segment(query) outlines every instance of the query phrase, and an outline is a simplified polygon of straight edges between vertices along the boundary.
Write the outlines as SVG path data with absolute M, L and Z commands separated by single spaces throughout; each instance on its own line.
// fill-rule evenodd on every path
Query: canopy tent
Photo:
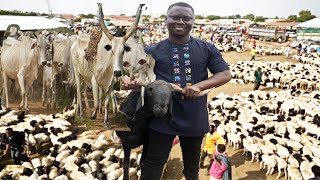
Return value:
M 320 16 L 319 18 L 315 18 L 305 22 L 299 24 L 294 27 L 309 28 L 320 28 Z
M 70 27 L 53 19 L 49 19 L 45 17 L 39 16 L 0 16 L 0 31 L 5 31 L 10 24 L 16 24 L 20 26 L 20 30 L 27 30 L 46 29 L 52 29 L 62 27 Z

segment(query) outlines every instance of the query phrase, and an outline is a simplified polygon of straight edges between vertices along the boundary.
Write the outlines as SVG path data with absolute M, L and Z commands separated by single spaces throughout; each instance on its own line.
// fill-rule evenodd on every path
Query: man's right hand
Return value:
M 121 78 L 120 76 L 121 85 L 121 89 L 124 90 L 129 90 L 133 89 L 138 88 L 140 87 L 135 80 L 131 81 L 130 77 L 126 76 L 122 76 Z

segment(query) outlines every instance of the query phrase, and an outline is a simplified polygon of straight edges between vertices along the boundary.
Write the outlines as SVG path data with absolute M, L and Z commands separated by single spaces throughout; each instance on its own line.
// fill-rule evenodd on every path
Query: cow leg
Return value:
M 87 87 L 84 82 L 83 94 L 86 107 L 86 109 L 90 109 L 87 96 Z
M 4 80 L 4 84 L 3 84 L 5 96 L 6 102 L 6 109 L 10 108 L 9 107 L 8 92 L 8 77 L 3 71 L 2 75 Z
M 55 109 L 56 109 L 56 79 L 54 79 L 52 86 L 53 86 L 52 89 L 52 108 Z
M 76 114 L 79 114 L 81 118 L 84 118 L 82 106 L 81 97 L 81 92 L 80 92 L 81 90 L 80 75 L 76 69 L 74 69 L 74 73 L 76 82 L 77 96 L 77 103 Z
M 114 92 L 115 91 L 111 91 L 111 95 L 112 105 L 113 114 L 117 114 L 118 113 L 117 109 L 118 111 L 117 106 L 117 101 L 116 96 Z
M 114 82 L 115 84 L 114 80 L 112 80 L 111 85 L 110 85 L 108 90 L 106 94 L 105 105 L 105 113 L 104 122 L 107 128 L 110 128 L 110 124 L 108 120 L 108 104 L 111 93 L 113 90 Z
M 46 94 L 46 83 L 47 82 L 43 81 L 43 85 L 42 98 L 42 106 L 44 107 L 45 106 Z
M 104 112 L 102 110 L 102 95 L 103 89 L 101 88 L 99 88 L 99 109 L 100 113 Z
M 96 80 L 95 77 L 92 77 L 91 81 L 92 87 L 93 96 L 94 102 L 94 111 L 92 113 L 90 118 L 93 119 L 95 119 L 97 115 L 97 112 L 99 108 L 99 88 Z
M 124 173 L 123 180 L 128 180 L 130 179 L 129 174 L 130 158 L 131 149 L 125 145 L 123 144 L 122 143 L 124 151 L 124 156 L 123 167 Z
M 22 98 L 21 102 L 19 106 L 19 109 L 24 108 L 26 93 L 25 85 L 24 80 L 24 69 L 23 69 L 19 71 L 17 75 L 20 87 L 21 93 L 21 98 Z

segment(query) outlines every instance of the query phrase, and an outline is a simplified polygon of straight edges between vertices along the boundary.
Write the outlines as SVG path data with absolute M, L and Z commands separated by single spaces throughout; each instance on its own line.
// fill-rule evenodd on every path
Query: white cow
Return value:
M 92 88 L 94 101 L 94 111 L 91 115 L 91 118 L 95 118 L 97 112 L 99 108 L 99 88 L 106 92 L 105 107 L 105 117 L 104 117 L 107 128 L 109 125 L 107 121 L 108 116 L 107 111 L 107 106 L 111 92 L 112 92 L 115 81 L 114 76 L 117 78 L 122 75 L 123 68 L 122 67 L 123 57 L 124 51 L 129 51 L 130 49 L 125 43 L 132 34 L 136 28 L 140 18 L 142 6 L 141 4 L 139 5 L 136 16 L 137 17 L 135 21 L 129 31 L 125 36 L 121 37 L 115 37 L 109 32 L 104 23 L 103 18 L 104 16 L 102 11 L 102 7 L 101 3 L 98 3 L 99 11 L 99 21 L 103 31 L 101 38 L 97 46 L 97 52 L 95 60 L 88 61 L 85 57 L 85 49 L 87 48 L 90 38 L 90 36 L 86 34 L 81 34 L 71 47 L 71 56 L 74 68 L 75 78 L 77 86 L 77 111 L 80 111 L 80 116 L 83 117 L 83 113 L 81 100 L 81 96 L 80 92 L 81 86 L 80 77 L 88 87 Z
M 28 106 L 27 95 L 28 91 L 31 87 L 34 80 L 37 79 L 38 73 L 38 68 L 41 63 L 40 62 L 39 53 L 39 49 L 38 45 L 42 45 L 37 43 L 37 39 L 33 39 L 29 37 L 25 36 L 20 36 L 19 40 L 9 37 L 3 42 L 3 46 L 1 50 L 2 54 L 1 55 L 1 61 L 2 73 L 4 81 L 4 87 L 6 102 L 6 108 L 9 108 L 8 91 L 8 78 L 15 79 L 13 80 L 18 80 L 20 86 L 22 99 L 19 108 L 23 108 L 28 111 Z

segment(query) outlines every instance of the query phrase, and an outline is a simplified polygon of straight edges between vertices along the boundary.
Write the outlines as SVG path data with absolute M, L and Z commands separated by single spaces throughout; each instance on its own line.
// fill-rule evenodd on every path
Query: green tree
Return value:
M 120 14 L 120 16 L 125 16 L 125 14 Z
M 302 22 L 303 22 L 307 21 L 316 17 L 316 16 L 311 13 L 311 11 L 307 10 L 302 10 L 299 12 L 299 16 L 297 20 L 297 21 Z
M 196 15 L 195 18 L 196 19 L 204 19 L 204 17 L 200 15 Z
M 289 15 L 287 19 L 292 22 L 296 22 L 298 18 L 297 15 Z
M 162 16 L 161 14 L 159 18 L 164 19 L 166 15 L 164 14 L 162 14 Z
M 212 15 L 208 15 L 206 18 L 206 19 L 213 20 L 217 19 L 221 19 L 221 17 L 220 16 Z
M 238 19 L 242 18 L 241 17 L 241 15 L 237 14 L 234 16 Z
M 266 19 L 268 18 L 261 16 L 256 16 L 255 18 L 255 22 L 265 22 L 265 18 Z
M 248 19 L 252 21 L 256 20 L 255 19 L 255 16 L 252 14 L 248 14 L 242 17 L 244 19 Z

